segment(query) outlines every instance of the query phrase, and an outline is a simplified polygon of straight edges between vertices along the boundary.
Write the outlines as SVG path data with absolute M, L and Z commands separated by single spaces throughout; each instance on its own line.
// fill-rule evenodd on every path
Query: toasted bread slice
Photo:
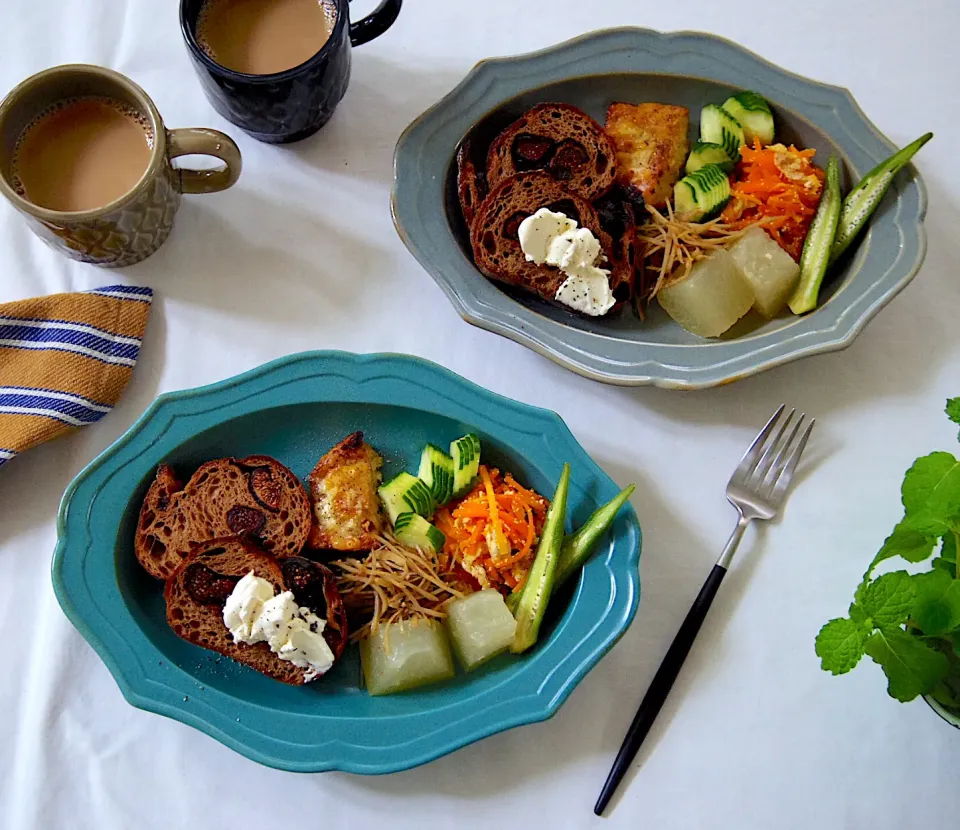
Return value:
M 382 531 L 384 520 L 377 491 L 382 479 L 381 475 L 382 457 L 364 441 L 362 432 L 355 432 L 348 436 L 323 456 L 308 477 L 313 515 L 313 525 L 307 540 L 311 548 L 351 552 L 368 550 L 375 544 L 377 535 Z
M 456 157 L 458 174 L 457 178 L 458 196 L 462 213 L 467 227 L 471 226 L 476 211 L 485 196 L 487 191 L 485 177 L 477 170 L 471 154 L 471 144 L 470 140 L 465 140 L 458 149 Z
M 298 556 L 279 560 L 241 539 L 228 538 L 212 540 L 196 548 L 167 581 L 164 592 L 167 620 L 177 636 L 236 660 L 282 682 L 297 685 L 305 683 L 306 670 L 274 655 L 267 643 L 235 643 L 223 620 L 223 608 L 227 598 L 241 578 L 251 572 L 273 584 L 275 593 L 291 590 L 298 605 L 307 608 L 328 622 L 322 634 L 337 660 L 342 654 L 348 638 L 346 613 L 332 572 L 321 565 Z
M 616 175 L 614 146 L 599 124 L 584 112 L 568 104 L 544 103 L 534 107 L 500 133 L 491 145 L 487 157 L 487 184 L 491 191 L 506 179 L 523 172 L 542 171 L 561 182 L 567 190 L 591 201 L 606 192 L 613 183 Z
M 659 208 L 666 204 L 672 193 L 673 186 L 680 179 L 689 148 L 688 134 L 689 124 L 689 112 L 685 107 L 655 103 L 630 104 L 626 103 L 613 103 L 608 108 L 605 129 L 616 147 L 616 181 L 640 196 L 646 204 Z
M 303 485 L 291 471 L 275 460 L 266 456 L 252 456 L 243 459 L 223 458 L 203 464 L 183 487 L 169 466 L 161 465 L 142 505 L 135 541 L 135 549 L 138 560 L 148 573 L 159 579 L 167 579 L 195 545 L 217 538 L 229 536 L 246 536 L 274 556 L 290 556 L 298 554 L 305 544 L 311 525 L 309 500 Z
M 597 212 L 589 202 L 565 189 L 563 185 L 547 173 L 536 172 L 517 175 L 500 183 L 481 204 L 474 221 L 471 238 L 476 266 L 487 276 L 500 282 L 521 288 L 549 300 L 554 300 L 557 290 L 566 278 L 565 274 L 556 268 L 527 261 L 518 240 L 518 229 L 521 221 L 543 207 L 564 213 L 588 229 L 597 237 L 608 260 L 603 266 L 612 269 L 609 279 L 614 296 L 620 303 L 629 298 L 632 270 L 617 265 L 617 252 L 610 236 L 602 228 Z
M 251 667 L 264 674 L 289 684 L 298 685 L 305 683 L 306 670 L 273 654 L 267 643 L 235 643 L 223 620 L 223 606 L 239 580 L 251 571 L 257 576 L 272 583 L 277 593 L 286 590 L 279 560 L 238 538 L 210 540 L 185 559 L 166 583 L 164 593 L 167 621 L 176 635 L 192 643 L 210 649 Z

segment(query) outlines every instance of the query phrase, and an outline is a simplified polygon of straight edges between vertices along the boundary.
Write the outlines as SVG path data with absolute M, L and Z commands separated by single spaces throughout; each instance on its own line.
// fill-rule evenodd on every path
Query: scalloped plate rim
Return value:
M 137 665 L 128 668 L 104 641 L 98 616 L 108 620 L 105 610 L 95 606 L 92 623 L 77 604 L 94 600 L 81 588 L 66 585 L 65 566 L 69 542 L 67 525 L 75 494 L 85 484 L 108 472 L 118 453 L 134 442 L 167 409 L 177 418 L 177 407 L 191 400 L 237 392 L 270 375 L 300 364 L 371 365 L 383 362 L 397 366 L 388 377 L 398 381 L 404 366 L 443 378 L 455 388 L 467 391 L 473 398 L 551 425 L 576 449 L 598 479 L 613 484 L 575 438 L 557 412 L 517 401 L 486 389 L 441 366 L 422 358 L 396 353 L 357 354 L 334 350 L 319 350 L 282 357 L 232 377 L 204 386 L 162 393 L 120 437 L 83 468 L 66 489 L 57 516 L 58 539 L 50 571 L 55 594 L 66 616 L 100 657 L 131 705 L 190 725 L 250 759 L 274 768 L 300 772 L 342 771 L 363 774 L 387 774 L 426 763 L 500 731 L 551 718 L 582 679 L 623 635 L 635 616 L 640 596 L 639 559 L 643 536 L 633 507 L 626 511 L 627 532 L 617 536 L 616 543 L 637 541 L 635 548 L 628 552 L 624 572 L 616 572 L 605 562 L 615 592 L 602 619 L 603 631 L 595 627 L 576 647 L 584 652 L 564 671 L 558 687 L 554 681 L 555 667 L 532 665 L 532 670 L 505 678 L 503 685 L 529 687 L 536 677 L 535 690 L 513 699 L 520 706 L 511 716 L 499 714 L 493 722 L 479 727 L 474 724 L 479 714 L 498 709 L 495 703 L 452 722 L 453 734 L 427 733 L 428 742 L 421 747 L 419 737 L 403 742 L 398 746 L 416 745 L 416 751 L 400 759 L 376 760 L 390 752 L 390 746 L 365 747 L 337 738 L 300 748 L 301 754 L 315 750 L 316 756 L 294 759 L 282 756 L 282 741 L 269 739 L 262 747 L 263 732 L 251 732 L 246 726 L 232 730 L 168 698 L 175 689 Z M 88 515 L 86 523 L 82 566 L 92 540 Z M 397 720 L 416 721 L 423 713 L 396 715 Z M 571 611 L 580 600 L 582 583 L 571 598 Z M 304 382 L 312 377 L 292 377 L 281 385 Z M 192 676 L 177 666 L 176 681 Z M 245 415 L 263 408 L 254 406 Z M 309 716 L 295 712 L 293 718 Z M 112 472 L 120 472 L 125 461 Z M 465 722 L 467 729 L 456 731 Z
M 398 201 L 402 161 L 412 135 L 489 77 L 491 88 L 497 84 L 496 69 L 548 62 L 576 49 L 621 37 L 636 37 L 638 50 L 650 40 L 667 46 L 676 41 L 700 41 L 750 60 L 760 69 L 793 84 L 822 92 L 842 100 L 855 120 L 891 151 L 896 147 L 869 119 L 848 88 L 817 81 L 786 69 L 723 36 L 688 30 L 662 32 L 648 28 L 623 26 L 590 32 L 532 52 L 480 59 L 451 91 L 424 111 L 406 127 L 394 147 L 394 176 L 390 206 L 395 229 L 410 252 L 441 288 L 460 316 L 468 323 L 506 337 L 584 377 L 615 385 L 634 386 L 652 385 L 674 390 L 697 390 L 729 383 L 804 357 L 847 349 L 871 319 L 901 292 L 920 269 L 926 255 L 927 237 L 923 222 L 927 209 L 927 192 L 920 173 L 911 165 L 912 177 L 906 185 L 917 187 L 916 225 L 907 227 L 895 216 L 894 229 L 916 249 L 912 263 L 900 265 L 901 274 L 877 294 L 871 294 L 869 285 L 860 299 L 868 299 L 851 320 L 842 311 L 831 322 L 783 337 L 786 342 L 795 337 L 816 340 L 752 360 L 754 353 L 678 370 L 677 361 L 654 357 L 632 364 L 629 373 L 607 370 L 558 351 L 556 344 L 564 339 L 554 332 L 560 325 L 501 293 L 491 303 L 445 272 L 444 264 L 433 262 L 406 227 Z M 474 125 L 504 102 L 524 93 L 511 88 L 507 93 L 496 93 L 496 102 L 473 117 Z M 709 77 L 701 73 L 661 72 L 676 77 Z M 417 170 L 414 181 L 422 180 L 423 170 L 411 162 Z M 789 108 L 816 124 L 805 111 Z M 592 336 L 594 332 L 577 330 L 576 336 Z M 598 74 L 592 71 L 567 77 L 583 77 Z M 861 247 L 869 251 L 869 232 Z M 651 344 L 656 349 L 670 348 L 670 344 Z M 542 80 L 542 84 L 557 83 L 563 79 Z M 421 224 L 414 207 L 413 224 Z M 481 102 L 488 97 L 487 91 L 480 91 Z M 730 363 L 738 364 L 736 369 L 723 368 Z M 716 55 L 705 55 L 708 60 L 717 60 Z M 650 74 L 651 70 L 640 70 L 636 74 Z M 710 348 L 711 342 L 695 345 Z M 765 352 L 776 344 L 762 346 Z

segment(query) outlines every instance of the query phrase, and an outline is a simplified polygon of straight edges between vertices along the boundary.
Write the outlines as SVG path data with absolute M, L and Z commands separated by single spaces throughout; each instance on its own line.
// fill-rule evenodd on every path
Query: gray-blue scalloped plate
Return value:
M 167 624 L 161 586 L 136 564 L 133 540 L 141 502 L 159 462 L 167 461 L 186 474 L 210 458 L 268 453 L 305 477 L 323 452 L 357 428 L 383 455 L 386 475 L 415 468 L 425 442 L 445 443 L 470 430 L 479 433 L 485 457 L 540 492 L 553 493 L 564 461 L 571 464 L 568 525 L 579 524 L 620 489 L 589 457 L 557 414 L 496 395 L 435 364 L 405 355 L 314 352 L 290 356 L 214 385 L 162 395 L 126 433 L 99 456 L 69 485 L 61 504 L 52 573 L 55 593 L 64 612 L 104 661 L 129 703 L 191 725 L 257 762 L 292 771 L 340 770 L 370 774 L 392 772 L 421 764 L 498 731 L 551 717 L 576 685 L 628 628 L 639 602 L 640 528 L 633 507 L 626 506 L 573 589 L 562 591 L 534 649 L 519 657 L 504 655 L 474 673 L 401 695 L 371 697 L 359 688 L 359 661 L 352 647 L 327 677 L 308 686 L 290 687 L 176 637 Z
M 403 241 L 468 322 L 510 338 L 587 377 L 614 384 L 694 389 L 720 385 L 806 356 L 847 347 L 868 321 L 914 277 L 925 255 L 926 239 L 922 223 L 927 203 L 924 185 L 912 166 L 900 173 L 861 241 L 836 268 L 822 294 L 822 306 L 811 315 L 764 321 L 748 317 L 720 340 L 702 340 L 680 329 L 655 305 L 644 323 L 628 309 L 613 319 L 587 320 L 539 299 L 505 291 L 482 276 L 471 260 L 468 236 L 457 206 L 455 150 L 466 135 L 484 147 L 496 132 L 536 102 L 561 101 L 576 105 L 603 123 L 607 106 L 613 101 L 678 103 L 691 109 L 692 130 L 703 105 L 724 100 L 732 90 L 753 89 L 765 96 L 774 110 L 779 139 L 816 149 L 822 163 L 832 151 L 842 158 L 845 188 L 896 150 L 869 120 L 846 89 L 822 84 L 788 72 L 729 41 L 702 33 L 662 33 L 648 29 L 625 28 L 595 32 L 535 53 L 480 62 L 453 91 L 415 120 L 400 137 L 395 151 L 395 177 L 391 206 L 395 224 Z

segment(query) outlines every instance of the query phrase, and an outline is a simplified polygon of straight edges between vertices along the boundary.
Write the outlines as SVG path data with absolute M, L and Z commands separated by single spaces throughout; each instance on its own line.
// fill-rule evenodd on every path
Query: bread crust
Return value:
M 541 171 L 560 181 L 567 190 L 591 201 L 599 197 L 613 185 L 616 173 L 614 145 L 599 124 L 588 115 L 572 105 L 561 103 L 542 103 L 532 108 L 500 133 L 488 149 L 486 165 L 486 180 L 491 192 L 505 180 L 520 173 Z
M 265 642 L 252 644 L 235 643 L 223 620 L 223 605 L 233 585 L 250 572 L 272 584 L 276 594 L 291 589 L 298 604 L 309 609 L 327 622 L 323 635 L 337 660 L 342 654 L 348 638 L 346 613 L 333 574 L 322 565 L 300 557 L 276 558 L 240 538 L 213 539 L 193 550 L 166 582 L 164 589 L 167 622 L 178 637 L 231 658 L 268 676 L 292 685 L 305 684 L 306 670 L 278 657 Z M 207 602 L 200 602 L 191 593 L 189 585 L 200 577 L 219 588 L 219 592 Z M 207 569 L 199 573 L 190 570 L 196 568 Z
M 578 221 L 581 227 L 586 227 L 597 237 L 608 260 L 602 267 L 611 269 L 610 284 L 620 303 L 629 298 L 633 270 L 620 263 L 617 251 L 610 236 L 602 228 L 598 214 L 590 202 L 571 192 L 546 172 L 522 173 L 505 180 L 495 187 L 481 205 L 476 215 L 471 237 L 475 263 L 481 272 L 492 279 L 528 291 L 552 302 L 566 275 L 556 268 L 527 261 L 518 241 L 517 229 L 522 220 L 544 206 L 562 212 Z
M 305 487 L 291 471 L 274 459 L 260 455 L 244 458 L 222 458 L 202 464 L 184 486 L 168 464 L 161 465 L 141 507 L 135 540 L 136 557 L 147 572 L 159 579 L 167 579 L 196 545 L 211 539 L 232 536 L 246 536 L 275 556 L 292 556 L 301 552 L 310 530 L 310 506 Z
M 180 565 L 166 582 L 164 590 L 167 622 L 178 637 L 231 658 L 273 678 L 292 685 L 302 685 L 305 681 L 305 670 L 277 657 L 265 642 L 253 644 L 235 643 L 223 620 L 223 604 L 200 604 L 191 597 L 186 588 L 186 581 L 192 567 L 199 566 L 208 568 L 217 574 L 238 579 L 250 572 L 274 585 L 275 592 L 286 590 L 280 565 L 275 558 L 239 538 L 213 539 L 203 545 L 197 547 Z
M 481 203 L 487 192 L 485 177 L 482 173 L 478 173 L 471 154 L 471 143 L 468 138 L 459 147 L 456 155 L 457 169 L 457 181 L 458 197 L 462 213 L 467 227 L 471 226 L 476 210 Z

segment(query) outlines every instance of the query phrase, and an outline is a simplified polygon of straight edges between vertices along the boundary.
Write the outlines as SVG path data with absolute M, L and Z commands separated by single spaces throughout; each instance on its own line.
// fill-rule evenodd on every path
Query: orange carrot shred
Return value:
M 800 150 L 793 146 L 771 145 L 762 148 L 756 139 L 754 145 L 741 147 L 741 160 L 736 169 L 731 187 L 731 198 L 721 215 L 721 220 L 734 229 L 743 228 L 762 220 L 764 231 L 797 261 L 822 193 L 824 177 L 823 171 L 811 163 L 816 151 L 812 149 Z
M 532 562 L 532 549 L 545 519 L 549 501 L 534 491 L 519 485 L 510 473 L 502 474 L 498 469 L 481 464 L 477 482 L 470 492 L 459 499 L 446 505 L 435 513 L 434 522 L 445 536 L 444 555 L 448 557 L 447 567 L 460 568 L 483 587 L 495 587 L 502 590 L 511 589 L 522 582 Z M 496 557 L 491 556 L 491 541 L 496 551 Z

